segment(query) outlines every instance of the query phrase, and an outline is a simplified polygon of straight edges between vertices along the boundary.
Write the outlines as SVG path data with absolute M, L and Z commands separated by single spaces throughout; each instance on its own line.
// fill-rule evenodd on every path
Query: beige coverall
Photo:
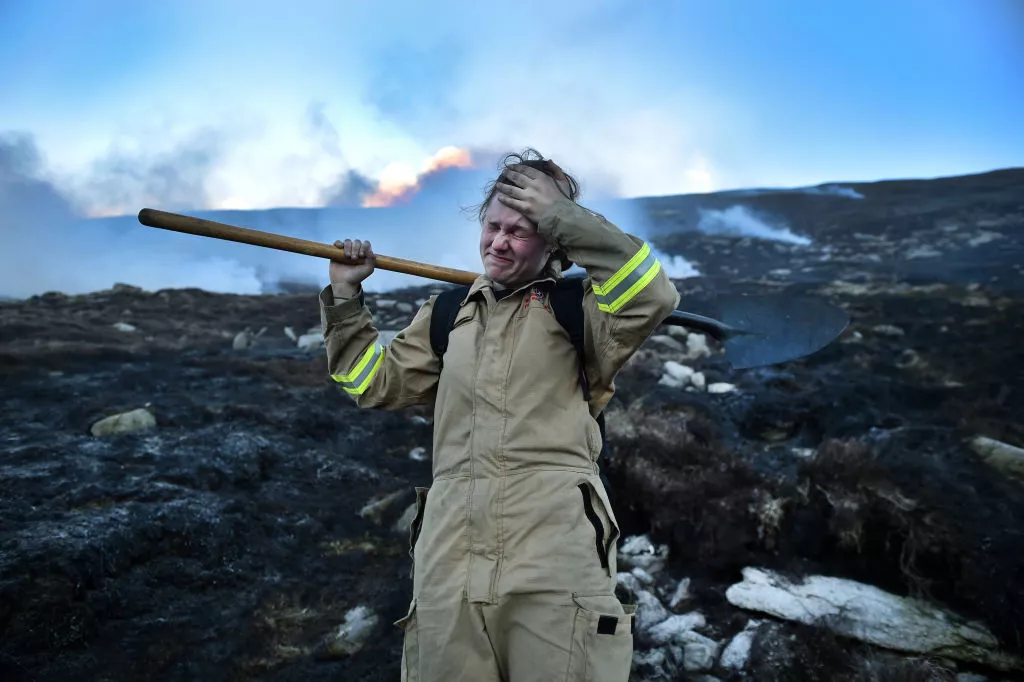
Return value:
M 473 284 L 451 331 L 442 374 L 428 337 L 433 298 L 426 302 L 409 326 L 382 347 L 367 308 L 356 298 L 336 301 L 329 286 L 319 296 L 330 375 L 363 407 L 396 409 L 415 404 L 434 404 L 433 480 L 429 488 L 417 488 L 417 513 L 411 529 L 410 550 L 414 558 L 413 594 L 407 615 L 395 624 L 405 629 L 402 680 L 426 682 L 627 681 L 632 657 L 633 605 L 624 605 L 615 597 L 617 524 L 599 476 L 600 430 L 594 418 L 613 396 L 615 374 L 677 304 L 680 297 L 648 245 L 573 203 L 542 219 L 537 229 L 588 272 L 584 302 L 586 370 L 593 394 L 589 406 L 581 396 L 576 352 L 549 307 L 542 278 L 497 301 L 491 281 L 483 275 Z

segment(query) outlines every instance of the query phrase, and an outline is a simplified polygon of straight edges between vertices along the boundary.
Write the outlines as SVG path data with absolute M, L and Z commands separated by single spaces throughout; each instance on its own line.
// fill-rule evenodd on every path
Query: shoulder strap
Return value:
M 579 369 L 579 379 L 585 400 L 590 401 L 589 383 L 585 371 L 584 320 L 583 306 L 584 288 L 584 279 L 579 277 L 567 277 L 557 281 L 551 291 L 551 305 L 557 321 L 566 331 L 577 353 Z
M 460 304 L 469 291 L 469 286 L 463 286 L 444 291 L 436 297 L 431 313 L 430 328 L 429 332 L 431 345 L 435 353 L 443 365 L 443 357 L 447 349 L 449 332 L 453 326 L 460 309 Z

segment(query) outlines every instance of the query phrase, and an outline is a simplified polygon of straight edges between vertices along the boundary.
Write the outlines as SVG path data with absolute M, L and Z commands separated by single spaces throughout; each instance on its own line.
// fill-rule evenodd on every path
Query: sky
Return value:
M 0 177 L 30 179 L 38 194 L 61 198 L 60 211 L 78 217 L 133 216 L 144 206 L 176 211 L 244 210 L 335 205 L 386 206 L 421 188 L 425 177 L 451 167 L 488 175 L 500 153 L 535 147 L 581 179 L 585 198 L 629 197 L 972 173 L 1024 164 L 1024 3 L 1019 0 L 860 0 L 856 2 L 721 0 L 575 0 L 489 4 L 473 2 L 271 2 L 215 0 L 145 3 L 109 0 L 0 0 L 0 165 Z M 0 189 L 0 213 L 23 215 L 25 196 L 11 181 Z

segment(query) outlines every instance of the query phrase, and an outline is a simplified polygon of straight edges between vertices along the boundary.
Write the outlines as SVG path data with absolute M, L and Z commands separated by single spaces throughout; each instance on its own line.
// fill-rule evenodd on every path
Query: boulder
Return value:
M 319 652 L 318 658 L 327 659 L 338 658 L 351 655 L 361 650 L 369 638 L 379 621 L 379 617 L 369 608 L 365 606 L 357 606 L 346 613 L 343 623 L 334 634 L 325 641 Z
M 727 588 L 726 599 L 735 606 L 810 625 L 823 625 L 840 635 L 897 651 L 947 658 L 986 665 L 1002 670 L 1024 669 L 1024 661 L 997 649 L 998 641 L 983 625 L 964 621 L 953 614 L 920 600 L 896 596 L 875 587 L 844 579 L 824 576 L 810 576 L 798 585 L 771 571 L 748 567 L 742 570 L 744 580 Z
M 99 420 L 92 425 L 90 431 L 95 437 L 155 428 L 157 424 L 154 415 L 145 408 L 138 408 L 133 410 L 108 416 Z

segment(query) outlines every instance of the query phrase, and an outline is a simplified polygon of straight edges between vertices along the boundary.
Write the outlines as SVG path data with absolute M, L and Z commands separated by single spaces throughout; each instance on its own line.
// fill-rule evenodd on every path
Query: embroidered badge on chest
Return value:
M 548 295 L 541 287 L 532 287 L 529 297 L 525 298 L 523 305 L 524 309 L 528 307 L 532 301 L 536 301 L 542 306 L 549 311 L 551 310 L 548 300 Z

